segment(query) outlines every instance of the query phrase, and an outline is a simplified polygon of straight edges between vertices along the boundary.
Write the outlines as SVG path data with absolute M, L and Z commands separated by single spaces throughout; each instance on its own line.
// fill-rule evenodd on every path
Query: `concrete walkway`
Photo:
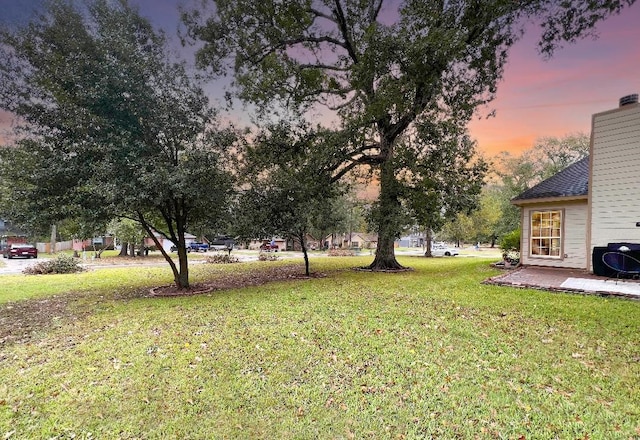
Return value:
M 640 299 L 640 280 L 619 280 L 598 276 L 583 270 L 522 266 L 486 280 L 485 283 L 490 284 L 558 291 L 592 294 L 603 296 L 617 296 L 635 299 Z

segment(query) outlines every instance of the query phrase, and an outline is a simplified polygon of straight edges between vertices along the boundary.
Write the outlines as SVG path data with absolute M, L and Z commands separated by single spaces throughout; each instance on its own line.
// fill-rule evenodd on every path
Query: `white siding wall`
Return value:
M 640 242 L 640 227 L 636 227 L 636 223 L 640 221 L 640 106 L 636 104 L 623 107 L 619 109 L 594 115 L 592 131 L 592 171 L 590 185 L 591 211 L 591 249 L 595 246 L 605 246 L 610 242 Z
M 521 263 L 526 265 L 587 269 L 587 260 L 585 242 L 587 231 L 587 218 L 588 206 L 586 201 L 569 202 L 562 204 L 543 204 L 524 207 L 523 215 L 522 234 L 524 238 L 521 251 Z M 562 245 L 561 258 L 554 258 L 530 256 L 530 243 L 531 211 L 561 210 L 563 214 Z

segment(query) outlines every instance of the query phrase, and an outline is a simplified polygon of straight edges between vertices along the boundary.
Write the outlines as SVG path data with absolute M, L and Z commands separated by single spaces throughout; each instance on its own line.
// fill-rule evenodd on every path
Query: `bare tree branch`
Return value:
M 355 64 L 358 64 L 359 58 L 354 48 L 349 31 L 347 22 L 341 5 L 340 0 L 334 0 L 335 7 L 334 12 L 337 18 L 337 23 L 340 29 L 340 31 L 344 39 L 344 47 Z

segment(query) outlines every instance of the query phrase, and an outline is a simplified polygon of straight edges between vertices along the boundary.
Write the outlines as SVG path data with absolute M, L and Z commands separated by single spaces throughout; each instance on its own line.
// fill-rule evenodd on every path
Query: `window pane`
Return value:
M 538 256 L 547 256 L 557 258 L 561 256 L 561 247 L 562 215 L 562 211 L 557 210 L 555 211 L 535 211 L 531 212 L 531 226 L 530 249 L 530 254 Z
M 540 244 L 539 240 L 535 239 L 533 239 L 531 245 L 531 254 L 534 255 L 539 255 L 540 253 Z

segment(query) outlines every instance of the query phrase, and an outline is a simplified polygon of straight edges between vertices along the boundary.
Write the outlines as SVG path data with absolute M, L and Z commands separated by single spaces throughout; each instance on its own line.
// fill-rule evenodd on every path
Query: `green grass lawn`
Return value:
M 309 279 L 295 279 L 186 297 L 145 298 L 148 287 L 171 282 L 169 268 L 106 269 L 70 276 L 3 276 L 0 288 L 0 325 L 14 314 L 34 314 L 32 328 L 19 340 L 6 339 L 0 349 L 0 438 L 102 438 L 304 439 L 395 438 L 627 439 L 640 437 L 640 302 L 482 285 L 480 281 L 495 274 L 485 258 L 400 258 L 415 270 L 399 274 L 376 274 L 348 270 L 371 261 L 370 257 L 314 258 L 311 269 L 328 276 Z M 192 268 L 194 282 L 261 276 L 260 271 L 275 267 L 282 271 L 291 261 L 216 266 L 203 264 Z

